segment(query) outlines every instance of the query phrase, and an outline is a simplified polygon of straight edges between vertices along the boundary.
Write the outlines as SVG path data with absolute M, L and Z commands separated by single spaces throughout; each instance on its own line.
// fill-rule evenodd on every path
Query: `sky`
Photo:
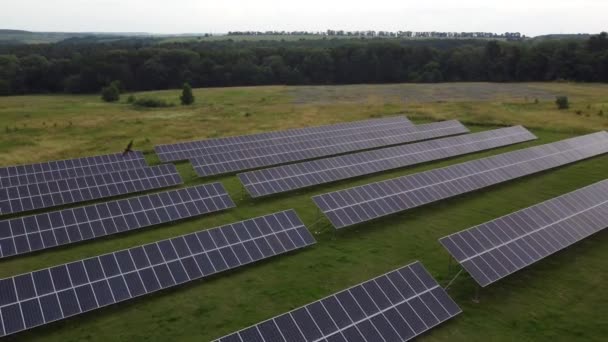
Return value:
M 507 1 L 479 0 L 380 0 L 372 1 L 342 0 L 213 0 L 4 0 L 0 0 L 0 28 L 39 31 L 82 32 L 136 32 L 159 33 L 224 33 L 231 31 L 251 30 L 322 31 L 329 29 L 356 30 L 490 32 L 519 32 L 531 36 L 553 33 L 596 33 L 608 30 L 608 0 L 511 0 Z

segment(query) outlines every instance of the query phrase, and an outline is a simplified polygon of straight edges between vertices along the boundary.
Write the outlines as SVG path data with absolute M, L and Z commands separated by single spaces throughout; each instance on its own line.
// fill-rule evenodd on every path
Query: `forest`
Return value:
M 605 32 L 585 39 L 523 40 L 517 41 L 475 40 L 324 39 L 291 41 L 273 40 L 245 41 L 203 41 L 160 43 L 153 40 L 139 39 L 126 39 L 101 43 L 75 38 L 52 44 L 0 45 L 0 95 L 10 95 L 44 93 L 94 93 L 114 81 L 119 81 L 127 91 L 154 90 L 177 88 L 186 82 L 195 87 L 212 87 L 283 84 L 296 85 L 326 85 L 330 84 L 481 81 L 498 82 L 542 81 L 608 82 L 608 36 Z

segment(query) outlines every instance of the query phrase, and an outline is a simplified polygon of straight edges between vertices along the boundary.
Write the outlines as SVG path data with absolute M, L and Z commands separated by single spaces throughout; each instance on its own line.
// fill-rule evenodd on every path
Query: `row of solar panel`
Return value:
M 126 154 L 117 154 L 103 155 L 56 161 L 32 164 L 4 167 L 0 168 L 0 188 L 11 187 L 28 184 L 38 183 L 70 178 L 74 178 L 118 171 L 132 169 L 147 167 L 143 154 L 138 151 Z
M 300 149 L 309 149 L 315 146 L 319 146 L 330 143 L 329 138 L 333 142 L 342 140 L 349 141 L 354 141 L 373 134 L 377 135 L 381 132 L 386 132 L 409 127 L 413 127 L 409 122 L 405 124 L 392 122 L 370 127 L 362 127 L 357 129 L 326 132 L 320 134 L 286 138 L 260 142 L 244 143 L 244 144 L 192 150 L 184 151 L 179 151 L 178 154 L 186 156 L 191 159 L 203 158 L 207 156 L 215 156 L 221 160 L 225 158 L 244 158 L 244 155 L 259 156 L 265 154 L 267 150 L 274 151 L 269 153 L 277 154 L 280 150 L 284 153 L 297 151 Z
M 268 341 L 281 342 L 334 341 L 406 341 L 459 314 L 461 310 L 418 261 L 325 298 L 217 340 L 223 342 Z
M 402 116 L 391 117 L 361 121 L 341 123 L 333 125 L 302 128 L 232 137 L 227 137 L 165 145 L 161 145 L 155 146 L 155 150 L 161 161 L 165 162 L 185 160 L 198 155 L 222 153 L 252 148 L 258 148 L 276 145 L 288 144 L 301 141 L 314 140 L 329 136 L 354 134 L 363 132 L 367 132 L 397 125 L 402 126 L 413 125 L 408 119 Z
M 281 166 L 238 174 L 239 179 L 245 188 L 252 197 L 259 197 L 341 180 L 417 164 L 500 147 L 536 139 L 534 135 L 521 126 L 516 126 L 471 134 L 432 140 L 417 143 L 379 149 L 340 156 Z
M 229 173 L 244 170 L 333 155 L 362 150 L 399 144 L 457 134 L 467 133 L 468 129 L 459 122 L 454 120 L 422 125 L 399 127 L 389 126 L 388 128 L 340 137 L 331 136 L 316 140 L 312 140 L 290 144 L 277 145 L 269 147 L 256 149 L 245 149 L 237 151 L 206 155 L 191 158 L 190 161 L 200 177 Z
M 281 212 L 148 244 L 0 280 L 0 337 L 116 303 L 209 276 L 263 259 L 282 254 L 314 244 L 315 240 L 294 211 Z
M 336 228 L 341 228 L 389 215 L 426 204 L 483 188 L 527 175 L 561 166 L 608 152 L 608 132 L 600 132 L 557 142 L 501 154 L 424 172 L 320 195 L 313 197 L 314 202 Z
M 182 183 L 182 180 L 174 165 L 170 164 L 93 175 L 77 178 L 72 178 L 0 189 L 0 214 L 16 213 L 26 211 L 104 198 L 172 186 Z
M 447 250 L 481 286 L 486 286 L 566 247 L 602 230 L 608 226 L 608 179 L 533 206 L 440 239 L 441 243 Z
M 220 182 L 164 192 L 58 211 L 0 221 L 0 258 L 13 256 L 115 234 L 215 212 L 235 207 L 234 203 Z

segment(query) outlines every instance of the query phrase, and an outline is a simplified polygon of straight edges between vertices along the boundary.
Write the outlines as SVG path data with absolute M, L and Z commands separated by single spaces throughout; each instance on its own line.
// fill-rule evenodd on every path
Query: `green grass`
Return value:
M 0 126 L 19 127 L 0 137 L 0 165 L 117 151 L 135 137 L 136 147 L 149 151 L 155 144 L 202 137 L 229 135 L 361 119 L 373 116 L 404 112 L 419 122 L 443 118 L 463 118 L 473 131 L 492 129 L 497 124 L 523 123 L 533 128 L 537 141 L 373 175 L 257 200 L 241 197 L 242 191 L 235 176 L 198 179 L 188 163 L 179 163 L 178 168 L 187 185 L 201 184 L 214 180 L 221 181 L 236 201 L 237 208 L 221 213 L 26 256 L 0 261 L 0 277 L 5 277 L 285 209 L 294 208 L 313 233 L 318 242 L 315 246 L 173 289 L 103 309 L 15 336 L 13 340 L 44 341 L 203 341 L 215 338 L 294 308 L 416 260 L 420 260 L 443 285 L 455 274 L 457 267 L 448 272 L 448 255 L 436 240 L 446 235 L 604 179 L 608 165 L 608 156 L 602 156 L 350 228 L 336 233 L 325 220 L 313 226 L 318 214 L 310 198 L 317 194 L 448 165 L 521 148 L 546 143 L 605 128 L 608 118 L 578 116 L 573 112 L 578 108 L 601 108 L 608 102 L 604 85 L 530 84 L 521 87 L 569 95 L 574 109 L 558 112 L 550 99 L 536 105 L 518 95 L 501 94 L 497 99 L 479 98 L 473 91 L 468 99 L 410 103 L 401 101 L 399 91 L 418 91 L 421 96 L 435 88 L 412 85 L 334 87 L 335 96 L 325 96 L 324 88 L 266 87 L 195 90 L 196 106 L 148 110 L 133 109 L 129 104 L 103 104 L 96 96 L 36 96 L 0 98 Z M 452 286 L 450 293 L 464 311 L 461 315 L 424 335 L 423 341 L 603 341 L 608 331 L 604 318 L 608 315 L 608 300 L 604 288 L 607 281 L 608 234 L 600 233 L 480 291 L 480 303 L 474 303 L 475 283 L 464 273 Z M 178 91 L 146 92 L 146 96 L 177 99 Z M 450 94 L 472 86 L 454 84 L 441 91 Z M 152 164 L 159 161 L 150 152 L 147 157 Z

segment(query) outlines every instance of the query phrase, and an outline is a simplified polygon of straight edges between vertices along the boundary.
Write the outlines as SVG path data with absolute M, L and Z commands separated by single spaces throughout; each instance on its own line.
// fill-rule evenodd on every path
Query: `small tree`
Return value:
M 556 98 L 556 102 L 558 109 L 562 110 L 570 108 L 569 107 L 569 101 L 567 96 L 559 96 Z
M 119 92 L 119 94 L 121 94 L 125 92 L 125 89 L 122 82 L 119 80 L 115 80 L 110 83 L 110 86 L 113 86 L 117 88 Z
M 187 83 L 186 82 L 183 86 L 182 94 L 180 98 L 182 105 L 190 105 L 194 103 L 195 99 L 193 95 L 191 86 Z
M 120 98 L 120 92 L 118 88 L 114 85 L 109 85 L 111 86 L 104 87 L 102 90 L 101 95 L 102 99 L 106 102 L 115 102 L 119 100 Z

